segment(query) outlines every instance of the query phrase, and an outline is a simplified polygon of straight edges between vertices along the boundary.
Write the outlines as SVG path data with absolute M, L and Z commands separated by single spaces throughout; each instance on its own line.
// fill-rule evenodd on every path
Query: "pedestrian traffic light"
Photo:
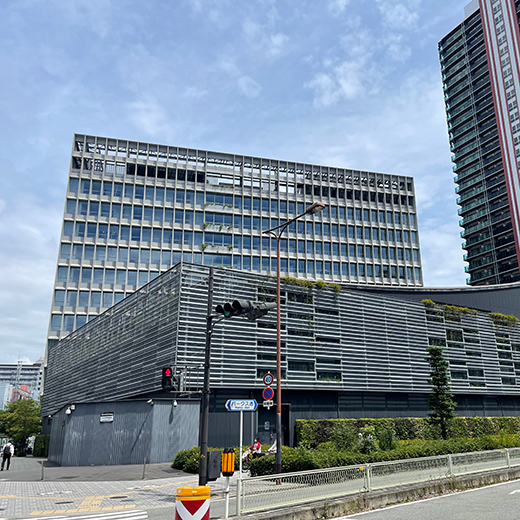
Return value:
M 178 378 L 174 374 L 172 367 L 162 367 L 162 389 L 170 392 L 174 391 L 178 391 Z
M 221 314 L 226 318 L 237 316 L 245 315 L 249 320 L 253 321 L 267 314 L 271 310 L 277 307 L 276 303 L 255 302 L 247 300 L 236 300 L 231 303 L 228 302 L 223 305 L 217 305 L 215 309 L 216 313 Z

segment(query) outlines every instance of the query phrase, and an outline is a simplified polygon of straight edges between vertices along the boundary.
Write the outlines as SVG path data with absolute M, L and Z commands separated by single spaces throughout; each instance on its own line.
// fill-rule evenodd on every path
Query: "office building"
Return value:
M 373 285 L 422 286 L 422 278 L 413 179 L 408 177 L 296 163 L 75 134 L 73 144 L 48 337 L 50 346 L 180 261 L 225 267 L 261 274 L 276 273 L 276 241 L 261 233 L 302 213 L 312 202 L 323 201 L 327 207 L 316 216 L 307 216 L 289 227 L 281 242 L 281 269 L 283 274 L 309 280 Z
M 9 364 L 0 364 L 0 397 L 1 401 L 0 405 L 3 407 L 11 401 L 13 397 L 13 390 L 20 389 L 22 385 L 27 388 L 25 390 L 32 398 L 37 399 L 41 391 L 43 368 L 43 357 L 31 364 L 21 362 Z
M 516 317 L 520 316 L 520 284 L 450 289 L 323 284 L 305 284 L 290 277 L 281 283 L 282 350 L 281 354 L 283 437 L 285 444 L 294 444 L 293 427 L 295 419 L 382 417 L 420 417 L 428 414 L 429 368 L 426 358 L 428 345 L 443 345 L 458 414 L 465 416 L 520 415 L 520 326 Z M 183 431 L 175 417 L 187 408 L 198 421 L 198 401 L 203 384 L 203 367 L 210 267 L 180 263 L 50 348 L 41 410 L 51 434 L 50 461 L 77 461 L 80 437 L 86 450 L 97 446 L 91 435 L 112 435 L 115 447 L 123 426 L 125 441 L 132 446 L 131 439 L 168 433 L 172 439 Z M 212 335 L 210 418 L 210 446 L 237 445 L 239 415 L 225 410 L 227 399 L 255 399 L 262 404 L 263 377 L 268 371 L 276 375 L 276 311 L 252 322 L 239 316 L 217 322 Z M 214 268 L 213 305 L 234 300 L 276 301 L 276 278 L 243 271 Z M 258 435 L 265 444 L 275 436 L 275 408 L 260 408 L 245 419 L 247 438 Z M 182 379 L 182 394 L 170 395 L 160 387 L 163 366 L 172 366 Z M 113 426 L 99 426 L 105 414 L 113 414 Z M 111 464 L 120 463 L 117 456 L 128 456 L 114 447 Z M 147 414 L 153 414 L 153 424 L 148 423 Z M 154 442 L 144 441 L 143 449 Z M 164 452 L 167 461 L 173 454 Z
M 518 107 L 520 91 L 519 63 L 520 59 L 518 14 L 520 2 L 511 0 L 475 0 L 466 7 L 464 20 L 439 42 L 439 51 L 450 144 L 457 188 L 460 220 L 469 277 L 467 283 L 471 285 L 502 284 L 520 280 L 519 262 L 520 238 L 519 206 L 520 188 L 519 166 L 520 162 L 520 125 Z

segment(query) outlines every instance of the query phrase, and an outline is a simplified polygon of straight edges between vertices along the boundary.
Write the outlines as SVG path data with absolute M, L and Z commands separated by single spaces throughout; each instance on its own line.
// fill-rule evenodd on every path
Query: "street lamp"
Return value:
M 282 426 L 281 419 L 281 409 L 282 405 L 281 394 L 281 274 L 280 251 L 280 242 L 281 236 L 288 226 L 300 218 L 306 215 L 313 215 L 320 212 L 325 208 L 325 204 L 321 202 L 316 202 L 309 206 L 303 213 L 288 221 L 275 227 L 262 232 L 268 234 L 275 238 L 277 242 L 277 374 L 276 419 L 276 440 L 277 448 L 275 458 L 275 473 L 281 473 L 282 464 L 281 451 L 282 442 L 281 435 L 281 430 Z

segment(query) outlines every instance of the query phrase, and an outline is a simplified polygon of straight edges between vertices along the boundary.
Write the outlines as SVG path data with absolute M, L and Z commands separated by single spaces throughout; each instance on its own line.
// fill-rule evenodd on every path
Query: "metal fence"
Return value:
M 297 504 L 406 484 L 436 480 L 442 478 L 520 465 L 520 447 L 490 451 L 458 454 L 366 464 L 257 477 L 238 479 L 236 509 L 237 516 L 243 513 Z

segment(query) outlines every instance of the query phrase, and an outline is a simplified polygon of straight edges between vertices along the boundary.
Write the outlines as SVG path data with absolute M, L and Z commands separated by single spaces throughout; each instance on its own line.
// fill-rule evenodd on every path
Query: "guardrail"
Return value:
M 395 486 L 434 480 L 442 478 L 520 465 L 520 447 L 498 450 L 448 455 L 366 464 L 257 477 L 248 477 L 237 480 L 236 514 L 239 516 L 244 513 L 292 505 Z

